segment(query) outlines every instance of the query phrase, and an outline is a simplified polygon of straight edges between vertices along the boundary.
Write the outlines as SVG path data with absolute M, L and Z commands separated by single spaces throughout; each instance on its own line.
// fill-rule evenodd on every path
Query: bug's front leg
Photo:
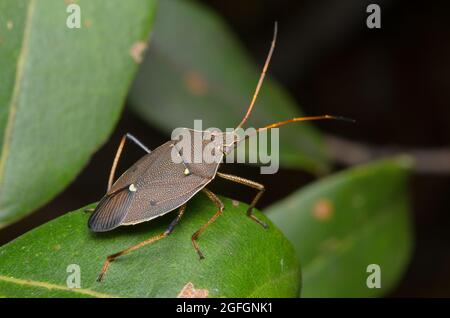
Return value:
M 198 246 L 197 240 L 201 234 L 205 231 L 205 229 L 217 219 L 222 213 L 224 209 L 224 205 L 220 199 L 214 193 L 209 190 L 205 188 L 201 191 L 205 192 L 208 197 L 209 198 L 216 204 L 219 209 L 208 221 L 207 223 L 206 223 L 198 230 L 193 234 L 191 239 L 193 244 L 194 248 L 199 256 L 200 260 L 205 258 L 204 257 Z
M 128 248 L 117 253 L 107 256 L 103 266 L 97 279 L 98 283 L 102 281 L 104 276 L 107 271 L 110 264 L 112 262 L 119 257 L 127 254 L 133 251 L 145 246 L 153 243 L 170 235 L 175 227 L 178 223 L 184 213 L 186 208 L 186 203 L 180 207 L 177 217 L 170 223 L 170 224 L 166 230 L 162 233 L 158 235 L 152 237 L 146 240 Z
M 253 210 L 259 200 L 265 191 L 265 187 L 261 184 L 254 181 L 250 180 L 237 176 L 217 172 L 218 176 L 228 180 L 248 186 L 258 190 L 258 192 L 252 201 L 247 211 L 247 216 L 262 226 L 266 229 L 268 228 L 268 225 L 264 222 L 259 219 L 253 214 Z

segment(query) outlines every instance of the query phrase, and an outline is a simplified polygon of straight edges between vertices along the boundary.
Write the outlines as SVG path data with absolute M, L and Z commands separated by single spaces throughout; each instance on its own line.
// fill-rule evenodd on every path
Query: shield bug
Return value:
M 237 127 L 231 132 L 222 133 L 184 129 L 188 136 L 202 140 L 201 144 L 193 145 L 186 152 L 179 149 L 177 140 L 171 140 L 151 151 L 141 142 L 131 134 L 127 134 L 122 137 L 113 162 L 109 177 L 106 195 L 102 198 L 90 217 L 88 223 L 89 228 L 95 232 L 103 232 L 112 230 L 121 225 L 132 225 L 155 219 L 178 208 L 178 214 L 165 231 L 142 242 L 112 255 L 107 256 L 97 280 L 101 281 L 111 262 L 117 258 L 170 235 L 186 210 L 186 203 L 199 192 L 203 191 L 217 207 L 217 212 L 200 228 L 191 236 L 192 243 L 200 259 L 204 258 L 197 241 L 206 228 L 222 214 L 224 206 L 219 197 L 205 187 L 217 176 L 256 189 L 257 193 L 249 206 L 247 213 L 248 217 L 265 228 L 268 226 L 253 214 L 253 209 L 266 189 L 262 184 L 237 176 L 221 173 L 218 169 L 224 156 L 230 153 L 241 142 L 246 138 L 239 137 L 237 132 L 246 122 L 253 108 L 267 70 L 275 45 L 277 33 L 277 24 L 275 23 L 274 33 L 269 52 L 250 104 L 245 115 Z M 114 182 L 114 177 L 118 162 L 125 144 L 126 140 L 131 140 L 147 153 L 127 170 Z M 293 122 L 328 119 L 348 120 L 341 117 L 322 115 L 324 116 L 300 117 L 271 124 L 257 129 L 256 132 L 281 126 Z M 194 157 L 212 145 L 215 152 L 215 160 L 192 162 L 185 159 L 189 156 Z

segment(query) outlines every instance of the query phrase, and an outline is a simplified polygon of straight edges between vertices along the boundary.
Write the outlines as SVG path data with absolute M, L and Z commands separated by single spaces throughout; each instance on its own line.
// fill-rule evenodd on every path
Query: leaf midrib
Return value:
M 21 49 L 17 63 L 16 72 L 16 76 L 14 84 L 13 92 L 9 106 L 10 111 L 9 112 L 4 135 L 3 146 L 0 158 L 0 193 L 4 182 L 4 177 L 6 166 L 6 162 L 8 158 L 13 129 L 16 116 L 19 95 L 23 80 L 24 67 L 29 48 L 29 41 L 31 30 L 32 21 L 35 5 L 35 0 L 29 0 L 28 5 Z
M 98 298 L 115 298 L 120 296 L 102 293 L 87 289 L 77 288 L 71 288 L 61 285 L 54 284 L 46 282 L 24 279 L 17 278 L 0 275 L 0 281 L 15 284 L 21 286 L 29 286 L 34 287 L 45 288 L 51 290 L 53 289 L 66 291 L 85 295 Z

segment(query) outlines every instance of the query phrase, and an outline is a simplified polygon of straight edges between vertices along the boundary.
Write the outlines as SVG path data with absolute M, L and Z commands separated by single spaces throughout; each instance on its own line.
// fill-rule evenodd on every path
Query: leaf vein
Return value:
M 23 37 L 21 51 L 17 62 L 16 75 L 14 86 L 13 94 L 11 98 L 10 105 L 10 110 L 7 119 L 2 152 L 0 158 L 0 190 L 3 184 L 6 166 L 12 135 L 13 128 L 16 115 L 18 101 L 18 97 L 22 81 L 24 66 L 27 54 L 28 54 L 28 47 L 31 30 L 32 20 L 35 4 L 35 0 L 30 0 L 27 11 L 26 22 Z
M 28 286 L 45 288 L 50 290 L 54 289 L 67 291 L 86 295 L 98 298 L 114 298 L 119 296 L 102 293 L 87 289 L 77 288 L 71 288 L 64 286 L 51 283 L 25 279 L 22 279 L 0 275 L 0 281 L 8 282 L 11 283 L 24 286 Z

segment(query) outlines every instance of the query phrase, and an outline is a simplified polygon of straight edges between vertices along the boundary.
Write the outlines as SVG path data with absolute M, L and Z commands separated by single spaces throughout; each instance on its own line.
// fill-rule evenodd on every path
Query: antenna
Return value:
M 257 85 L 250 104 L 244 117 L 241 122 L 235 129 L 236 130 L 242 127 L 247 120 L 254 106 L 265 76 L 275 47 L 277 35 L 277 23 L 275 20 L 273 38 L 272 40 L 270 49 L 267 57 L 261 74 Z
M 298 117 L 287 120 L 282 121 L 271 124 L 257 129 L 257 132 L 261 132 L 260 131 L 278 127 L 294 122 L 307 121 L 325 120 L 327 119 L 345 121 L 354 123 L 355 121 L 356 120 L 340 116 L 326 115 L 322 115 L 320 116 Z

